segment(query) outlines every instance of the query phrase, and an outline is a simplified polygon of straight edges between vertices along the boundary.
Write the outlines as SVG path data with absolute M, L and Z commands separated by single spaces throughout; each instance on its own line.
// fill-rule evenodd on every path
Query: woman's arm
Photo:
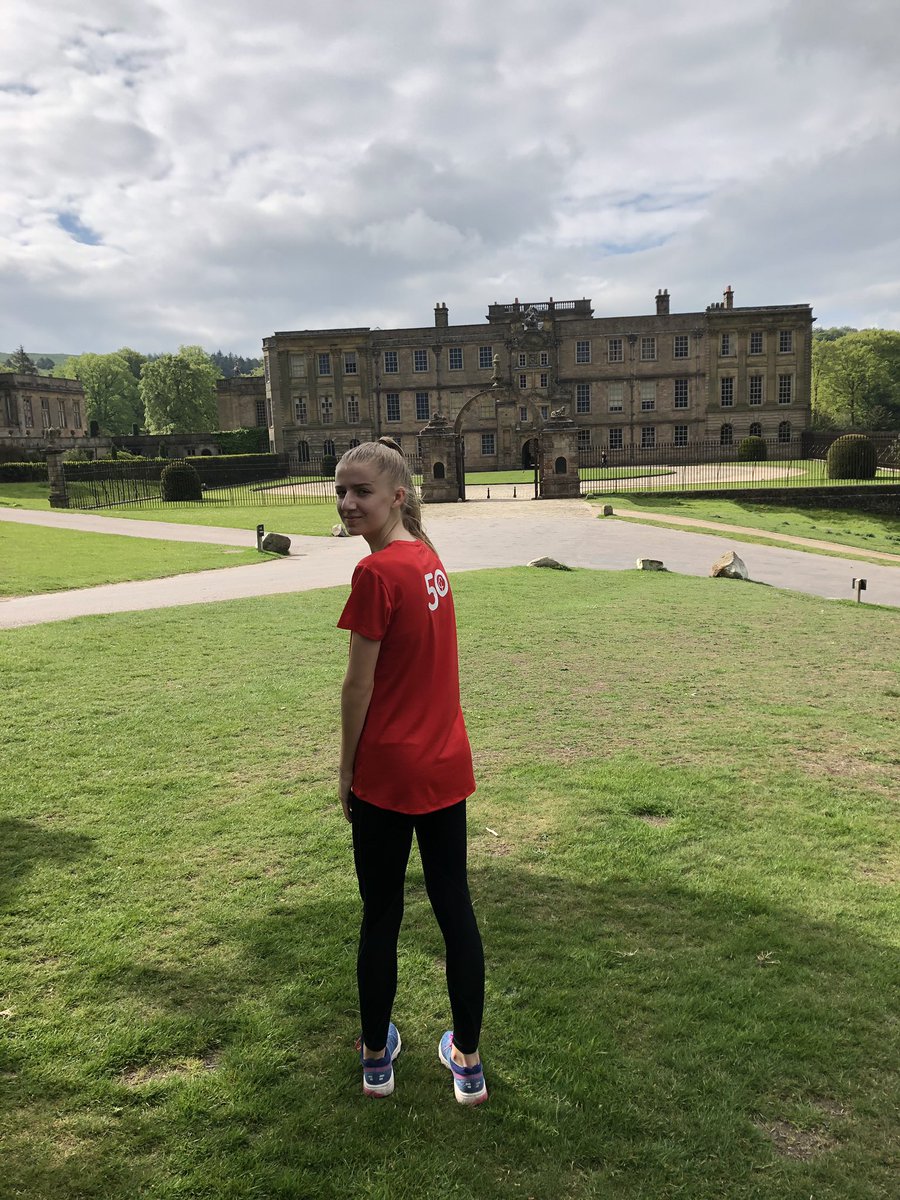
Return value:
M 374 678 L 381 642 L 368 639 L 353 631 L 351 636 L 348 666 L 341 693 L 341 714 L 342 732 L 340 766 L 339 797 L 345 817 L 349 821 L 351 817 L 348 797 L 352 784 L 355 757 L 374 687 Z

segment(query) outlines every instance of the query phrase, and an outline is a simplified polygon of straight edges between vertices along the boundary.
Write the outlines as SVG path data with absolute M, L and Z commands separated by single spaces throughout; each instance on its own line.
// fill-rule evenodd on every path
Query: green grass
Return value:
M 634 513 L 651 520 L 656 515 L 670 515 L 743 526 L 761 531 L 832 542 L 864 550 L 874 550 L 900 554 L 900 521 L 897 517 L 821 507 L 796 509 L 786 506 L 720 499 L 681 499 L 677 496 L 635 496 L 624 493 L 613 497 L 606 497 L 606 502 L 625 515 Z
M 0 507 L 6 507 L 50 510 L 48 485 L 44 483 L 10 483 L 0 481 Z
M 245 550 L 234 547 L 160 541 L 116 535 L 20 525 L 0 521 L 0 596 L 19 596 L 133 580 L 153 579 L 183 573 L 261 562 L 278 556 L 259 553 L 252 544 Z
M 898 633 L 896 611 L 820 600 L 758 586 L 666 575 L 515 570 L 465 574 L 455 578 L 464 697 L 480 788 L 470 805 L 470 873 L 489 963 L 484 1049 L 492 1100 L 471 1113 L 455 1105 L 435 1044 L 447 1021 L 440 938 L 427 906 L 418 865 L 411 867 L 395 1017 L 405 1038 L 393 1100 L 363 1102 L 354 1052 L 357 898 L 347 832 L 334 801 L 339 689 L 347 641 L 334 627 L 346 589 L 92 619 L 0 634 L 5 762 L 0 842 L 1 1021 L 0 1118 L 5 1194 L 19 1198 L 252 1197 L 500 1198 L 663 1200 L 871 1200 L 894 1195 L 898 1118 L 895 995 L 897 956 Z
M 534 470 L 522 470 L 466 472 L 466 483 L 470 485 L 488 485 L 497 483 L 514 484 L 534 484 Z M 667 467 L 656 468 L 648 467 L 614 467 L 596 468 L 592 477 L 599 475 L 604 481 L 617 479 L 671 475 L 675 468 Z

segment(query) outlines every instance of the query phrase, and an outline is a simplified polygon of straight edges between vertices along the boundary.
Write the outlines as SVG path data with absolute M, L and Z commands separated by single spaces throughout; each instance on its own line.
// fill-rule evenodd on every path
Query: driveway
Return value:
M 426 526 L 449 572 L 519 565 L 547 554 L 571 566 L 602 570 L 633 570 L 638 557 L 660 558 L 670 571 L 707 577 L 712 563 L 726 550 L 736 548 L 756 581 L 829 599 L 851 599 L 851 578 L 862 575 L 868 580 L 867 602 L 900 607 L 900 569 L 774 547 L 740 543 L 723 536 L 700 535 L 610 518 L 598 519 L 594 508 L 579 500 L 541 501 L 507 501 L 491 499 L 425 508 Z M 368 550 L 362 539 L 340 539 L 292 535 L 292 555 L 282 560 L 137 582 L 130 582 L 0 601 L 0 628 L 13 628 L 91 614 L 143 610 L 348 585 L 354 565 Z M 0 520 L 120 534 L 146 538 L 255 546 L 255 531 L 115 519 L 84 514 L 0 509 Z M 281 532 L 277 507 L 267 517 L 267 524 Z

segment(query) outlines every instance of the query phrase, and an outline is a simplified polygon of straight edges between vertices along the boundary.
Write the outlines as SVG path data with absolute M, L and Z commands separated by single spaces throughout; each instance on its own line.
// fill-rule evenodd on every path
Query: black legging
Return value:
M 415 829 L 422 862 L 427 893 L 445 941 L 447 982 L 454 1027 L 454 1043 L 462 1053 L 474 1053 L 478 1047 L 484 1003 L 484 962 L 482 944 L 469 893 L 466 872 L 466 801 L 425 815 L 413 816 L 384 809 L 362 801 L 351 793 L 353 850 L 363 909 L 357 967 L 363 1040 L 371 1050 L 386 1046 L 388 1026 L 397 985 L 397 942 L 403 914 L 405 874 Z

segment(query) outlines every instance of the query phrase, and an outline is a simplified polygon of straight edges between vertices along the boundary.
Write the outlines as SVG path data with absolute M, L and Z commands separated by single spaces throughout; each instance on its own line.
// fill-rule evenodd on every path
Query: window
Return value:
M 325 439 L 323 443 L 323 456 L 328 456 L 335 457 L 336 453 L 336 450 L 334 441 L 330 439 Z
M 688 426 L 684 424 L 676 424 L 673 430 L 673 442 L 675 446 L 688 446 Z
M 748 404 L 754 406 L 760 406 L 763 402 L 763 375 L 756 374 L 748 376 Z
M 294 401 L 295 407 L 295 420 L 297 424 L 306 424 L 308 421 L 308 411 L 307 402 L 305 397 L 295 397 Z
M 289 358 L 290 366 L 290 376 L 296 378 L 305 378 L 307 371 L 306 355 L 302 353 L 291 353 Z M 325 372 L 320 371 L 319 374 L 330 374 L 330 370 Z
M 723 424 L 720 429 L 720 445 L 725 446 L 729 446 L 733 444 L 733 427 L 729 424 Z
M 311 457 L 309 442 L 301 439 L 298 443 L 298 461 L 301 463 L 308 463 Z
M 361 444 L 360 443 L 359 439 L 351 439 L 349 443 L 349 448 L 353 448 Z
M 495 433 L 483 433 L 481 436 L 481 452 L 482 456 L 491 456 L 495 454 Z
M 656 404 L 656 385 L 655 381 L 642 381 L 640 384 L 640 403 L 641 411 L 651 411 L 655 410 Z
M 549 366 L 549 352 L 545 351 L 541 351 L 539 356 L 539 360 L 540 366 Z
M 686 377 L 674 380 L 674 409 L 685 409 L 689 407 L 689 381 Z
M 640 355 L 641 361 L 655 361 L 657 356 L 656 340 L 656 336 L 642 336 L 640 340 Z
M 413 354 L 413 370 L 416 372 L 426 372 L 428 369 L 428 353 L 427 349 L 414 349 Z
M 64 428 L 66 425 L 66 413 L 64 400 L 58 400 L 58 425 L 60 429 Z
M 400 422 L 400 395 L 396 392 L 388 392 L 385 397 L 386 403 L 386 420 L 389 422 Z
M 527 374 L 519 374 L 519 388 L 523 390 L 527 388 Z
M 81 406 L 79 401 L 75 400 L 73 403 L 73 423 L 76 428 L 82 428 Z M 263 424 L 265 422 L 259 422 L 259 424 Z M 260 402 L 257 402 L 259 407 Z
M 729 333 L 722 333 L 720 343 L 720 355 L 725 356 L 733 356 L 736 352 L 736 340 L 733 334 Z
M 734 377 L 727 376 L 720 379 L 720 403 L 722 407 L 732 407 L 734 403 Z
M 430 404 L 428 392 L 416 392 L 415 402 L 416 406 L 416 419 L 419 421 L 427 421 L 430 416 Z
M 32 401 L 26 397 L 23 401 L 23 406 L 26 428 L 30 428 L 34 426 Z
M 624 383 L 620 382 L 609 383 L 607 388 L 608 400 L 608 410 L 611 412 L 622 412 L 624 408 Z
M 329 396 L 322 396 L 320 399 L 320 406 L 321 420 L 322 424 L 328 424 L 333 423 L 334 413 L 333 399 Z
M 15 396 L 7 395 L 5 399 L 5 403 L 6 421 L 8 425 L 17 425 L 18 421 Z
M 519 419 L 521 423 L 526 423 L 530 420 L 528 408 L 525 406 L 519 406 Z
M 266 416 L 265 403 L 265 399 L 257 399 L 255 407 L 255 415 L 257 427 L 261 427 L 266 426 L 267 422 Z M 79 414 L 76 418 L 76 424 L 80 424 L 80 409 L 76 405 L 76 414 Z
M 793 376 L 789 374 L 780 374 L 778 377 L 778 404 L 790 404 L 792 400 L 792 394 Z
M 549 378 L 549 373 L 545 372 L 541 372 L 539 376 L 539 387 L 545 390 L 548 386 Z
M 623 339 L 619 337 L 608 339 L 607 348 L 607 358 L 609 363 L 619 362 L 623 362 Z
M 609 446 L 610 450 L 619 450 L 623 449 L 623 430 L 620 428 L 611 428 L 609 431 Z
M 652 426 L 645 426 L 641 428 L 641 448 L 646 449 L 655 447 L 656 443 L 656 428 Z
M 791 353 L 793 350 L 793 330 L 779 330 L 779 353 Z
M 527 357 L 525 353 L 518 353 L 518 366 L 521 368 L 526 366 L 527 361 Z
M 397 442 L 398 446 L 402 445 L 402 435 L 399 433 L 394 433 L 391 435 L 396 442 Z
M 684 359 L 689 357 L 689 339 L 688 335 L 675 335 L 673 345 L 673 357 L 677 359 Z
M 358 365 L 357 354 L 354 350 L 353 352 L 345 352 L 343 356 L 343 369 L 345 375 L 358 375 Z
M 791 439 L 791 424 L 787 421 L 782 421 L 778 427 L 778 442 L 789 442 Z
M 576 383 L 576 413 L 590 413 L 591 409 L 591 387 L 590 383 Z
M 493 365 L 493 347 L 490 345 L 479 347 L 479 369 L 491 369 Z
M 42 397 L 41 402 L 42 425 L 44 429 L 50 428 L 50 420 L 49 399 Z
M 329 376 L 332 374 L 331 361 L 331 357 L 330 353 L 325 352 L 317 354 L 317 368 L 319 376 Z
M 450 347 L 448 350 L 448 365 L 450 370 L 463 370 L 463 349 L 460 347 Z
M 591 361 L 591 345 L 589 340 L 576 340 L 575 360 L 576 364 L 589 364 Z
M 754 437 L 762 437 L 762 427 L 760 423 L 754 421 L 749 428 L 749 436 Z
M 545 421 L 549 420 L 549 405 L 541 405 L 539 409 L 540 415 L 542 420 Z
M 347 422 L 353 424 L 359 423 L 360 417 L 360 406 L 358 396 L 351 394 L 346 398 L 346 404 Z
M 749 338 L 749 353 L 752 355 L 762 354 L 764 347 L 762 331 L 751 331 Z
M 399 373 L 398 352 L 393 350 L 383 352 L 384 370 L 385 373 Z
M 591 442 L 591 431 L 588 427 L 587 429 L 579 429 L 577 432 L 577 448 L 580 450 L 586 450 L 590 448 Z

